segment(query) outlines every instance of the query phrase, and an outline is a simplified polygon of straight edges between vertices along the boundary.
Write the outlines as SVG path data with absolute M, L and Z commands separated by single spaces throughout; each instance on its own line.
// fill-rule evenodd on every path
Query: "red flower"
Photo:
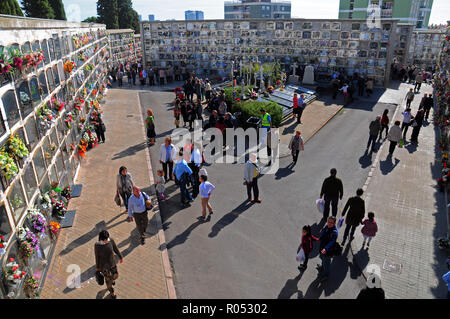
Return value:
M 18 279 L 20 277 L 18 275 L 14 274 L 13 277 L 14 279 Z
M 21 274 L 23 275 L 21 276 L 25 275 L 25 273 L 23 270 Z
M 4 248 L 4 245 L 0 243 L 0 248 Z
M 9 261 L 12 262 L 14 261 L 14 258 L 10 258 Z

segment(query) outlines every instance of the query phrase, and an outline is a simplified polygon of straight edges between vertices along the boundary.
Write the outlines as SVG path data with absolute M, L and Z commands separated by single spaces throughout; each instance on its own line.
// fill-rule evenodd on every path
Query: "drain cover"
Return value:
M 401 274 L 402 265 L 398 263 L 393 262 L 386 259 L 385 258 L 383 265 L 383 269 L 390 272 L 398 274 Z
M 128 118 L 135 117 L 132 115 L 127 115 Z

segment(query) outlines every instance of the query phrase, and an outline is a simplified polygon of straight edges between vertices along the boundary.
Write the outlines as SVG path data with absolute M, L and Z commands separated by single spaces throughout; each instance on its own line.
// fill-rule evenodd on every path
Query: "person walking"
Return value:
M 412 115 L 411 114 L 411 108 L 408 108 L 403 114 L 403 120 L 401 130 L 402 128 L 403 136 L 403 140 L 406 141 L 406 136 L 409 126 L 410 126 L 413 119 Z
M 329 215 L 330 205 L 331 203 L 332 209 L 332 216 L 336 217 L 338 208 L 338 199 L 342 200 L 343 194 L 343 184 L 340 178 L 336 178 L 337 171 L 335 167 L 330 170 L 330 176 L 323 181 L 322 187 L 320 195 L 320 199 L 324 198 L 325 202 L 324 206 L 323 219 L 327 219 Z
M 293 159 L 293 166 L 295 166 L 297 162 L 299 154 L 299 152 L 304 150 L 304 144 L 302 136 L 301 138 L 301 133 L 300 131 L 296 131 L 296 135 L 291 138 L 288 148 L 292 151 L 291 152 Z
M 148 225 L 148 219 L 147 204 L 150 199 L 148 195 L 144 192 L 141 192 L 140 188 L 134 185 L 133 189 L 133 193 L 130 197 L 128 203 L 128 215 L 131 220 L 135 219 L 136 227 L 140 237 L 141 245 L 145 245 L 145 239 L 146 237 L 145 232 Z
M 386 139 L 388 134 L 389 128 L 389 119 L 388 115 L 389 111 L 388 109 L 385 109 L 382 116 L 380 120 L 381 128 L 379 134 L 379 140 L 381 140 L 383 131 L 386 130 L 385 135 L 385 139 Z
M 418 138 L 420 131 L 421 128 L 423 124 L 424 116 L 424 111 L 423 109 L 419 109 L 414 118 L 414 120 L 412 124 L 410 125 L 414 128 L 413 129 L 410 139 L 412 143 L 418 143 Z
M 406 108 L 410 108 L 411 106 L 411 104 L 414 99 L 415 95 L 413 91 L 413 87 L 412 89 L 411 87 L 409 93 L 408 91 L 405 97 L 406 103 Z
M 368 218 L 367 218 L 362 222 L 360 223 L 364 226 L 361 230 L 363 237 L 364 238 L 362 247 L 364 248 L 367 239 L 367 246 L 368 248 L 373 237 L 375 237 L 376 233 L 378 230 L 377 224 L 374 218 L 374 216 L 375 216 L 373 212 L 369 212 L 368 214 Z
M 333 100 L 336 99 L 337 95 L 339 91 L 339 89 L 340 81 L 336 78 L 334 78 L 331 82 L 331 86 L 332 90 Z
M 212 89 L 209 79 L 206 79 L 205 82 L 206 82 L 205 85 L 205 95 L 207 103 L 209 103 L 209 102 L 211 98 Z
M 369 78 L 366 83 L 366 89 L 367 97 L 371 97 L 370 96 L 373 92 L 374 84 L 373 79 Z
M 199 177 L 199 172 L 201 168 L 202 164 L 202 157 L 201 153 L 199 149 L 199 145 L 195 143 L 194 142 L 191 146 L 190 159 L 188 164 L 192 171 L 193 183 L 193 195 L 192 193 L 193 198 L 196 198 L 199 193 L 199 184 L 200 186 Z
M 261 126 L 263 129 L 263 133 L 261 137 L 260 136 L 260 141 L 262 141 L 262 143 L 266 143 L 267 132 L 269 131 L 272 126 L 272 123 L 270 114 L 265 111 L 266 110 L 262 108 L 260 111 L 261 115 Z
M 97 111 L 93 111 L 92 114 L 91 124 L 93 124 L 99 143 L 105 143 L 105 130 L 106 128 L 100 116 Z
M 124 165 L 119 168 L 119 174 L 117 175 L 116 182 L 117 192 L 121 197 L 125 207 L 127 211 L 128 209 L 128 200 L 132 193 L 132 192 L 134 185 L 131 175 L 127 173 L 127 169 Z
M 309 225 L 304 225 L 302 231 L 301 245 L 298 248 L 297 255 L 301 248 L 302 249 L 304 253 L 305 257 L 304 261 L 297 268 L 301 271 L 305 271 L 307 268 L 307 264 L 309 259 L 309 255 L 313 249 L 313 242 L 315 241 L 319 241 L 319 239 L 313 236 L 312 233 L 311 226 Z
M 320 258 L 322 262 L 322 265 L 318 265 L 319 276 L 321 279 L 321 281 L 325 281 L 329 278 L 331 270 L 331 265 L 333 254 L 333 248 L 337 240 L 338 236 L 338 230 L 336 226 L 336 217 L 331 216 L 327 218 L 327 224 L 322 230 L 319 237 L 320 243 Z
M 378 135 L 381 130 L 381 117 L 377 115 L 376 119 L 371 122 L 369 126 L 369 138 L 366 149 L 366 153 L 370 146 L 371 146 L 370 154 L 374 152 L 375 150 L 375 146 Z
M 205 175 L 201 175 L 200 178 L 200 183 L 201 181 L 199 188 L 201 200 L 202 208 L 202 215 L 199 219 L 205 220 L 206 216 L 206 210 L 208 207 L 209 214 L 208 219 L 213 214 L 213 210 L 211 205 L 210 202 L 209 203 L 213 190 L 214 192 L 215 186 L 206 180 L 209 178 Z
M 135 68 L 132 68 L 131 73 L 133 85 L 134 87 L 136 84 L 136 73 L 137 73 Z
M 344 83 L 342 87 L 338 90 L 341 91 L 342 91 L 344 96 L 344 103 L 345 105 L 348 101 L 348 91 L 349 87 L 347 83 Z
M 176 148 L 172 143 L 172 141 L 170 137 L 166 137 L 165 139 L 165 143 L 161 145 L 160 150 L 160 162 L 162 165 L 164 173 L 164 177 L 167 182 L 168 180 L 168 175 L 170 180 L 172 180 L 172 176 L 171 174 L 173 167 L 173 162 L 176 158 Z M 169 176 L 168 173 L 168 167 L 169 169 Z
M 359 96 L 363 96 L 364 94 L 365 85 L 365 81 L 364 77 L 358 77 L 357 81 L 358 89 L 358 94 Z
M 424 103 L 424 107 L 425 119 L 428 121 L 429 114 L 432 107 L 433 107 L 434 101 L 432 94 L 429 94 L 429 95 L 425 102 Z
M 154 68 L 150 68 L 149 72 L 148 73 L 149 82 L 149 86 L 151 86 L 155 85 L 155 73 L 153 69 Z
M 166 74 L 165 73 L 164 69 L 160 69 L 159 72 L 159 82 L 160 86 L 164 85 L 165 81 Z
M 422 73 L 420 72 L 416 75 L 415 82 L 415 86 L 414 91 L 420 92 L 420 89 L 424 79 Z
M 193 104 L 192 102 L 188 102 L 186 106 L 187 120 L 189 124 L 189 130 L 192 131 L 193 129 L 193 125 L 196 115 Z
M 397 144 L 402 138 L 402 131 L 400 127 L 400 121 L 395 121 L 394 126 L 391 127 L 388 134 L 387 138 L 390 142 L 389 151 L 389 155 L 392 156 L 394 151 Z
M 174 116 L 174 123 L 177 129 L 178 127 L 179 129 L 180 121 L 181 110 L 180 106 L 181 102 L 179 99 L 176 99 L 173 112 Z
M 298 110 L 297 119 L 297 123 L 299 124 L 303 123 L 301 121 L 302 114 L 306 106 L 306 103 L 304 103 L 304 96 L 305 95 L 301 94 L 299 99 L 298 102 Z
M 298 97 L 297 93 L 294 93 L 293 100 L 293 111 L 292 116 L 293 114 L 293 119 L 297 117 L 297 123 L 299 123 L 298 116 Z
M 176 164 L 172 172 L 173 177 L 176 179 L 180 187 L 181 199 L 181 205 L 185 206 L 189 205 L 189 202 L 193 201 L 192 195 L 190 193 L 187 189 L 187 184 L 188 180 L 191 180 L 193 171 L 189 167 L 187 163 L 183 158 L 183 151 L 180 150 L 178 155 Z
M 429 95 L 425 94 L 424 93 L 424 98 L 423 96 L 419 105 L 419 109 L 423 109 L 426 101 L 427 100 L 427 96 Z
M 247 190 L 248 200 L 251 202 L 261 203 L 261 199 L 259 197 L 258 179 L 260 174 L 260 169 L 257 163 L 257 157 L 256 153 L 251 153 L 249 159 L 246 163 L 244 167 L 244 179 L 246 184 Z M 253 191 L 254 198 L 252 198 L 252 189 Z
M 187 108 L 188 108 L 187 104 L 190 103 L 188 99 L 187 103 L 186 101 L 181 101 L 180 108 L 181 113 L 183 120 L 183 127 L 186 127 L 186 125 L 188 122 L 188 115 Z
M 149 140 L 148 142 L 150 147 L 151 146 L 154 145 L 155 141 L 156 134 L 155 129 L 155 122 L 153 112 L 151 109 L 147 110 L 147 117 L 145 120 L 147 133 L 147 137 Z
M 119 70 L 117 74 L 118 84 L 119 87 L 122 87 L 123 85 L 123 78 L 124 74 L 122 70 Z
M 165 183 L 164 174 L 163 170 L 159 169 L 158 171 L 157 169 L 157 176 L 155 182 L 155 189 L 159 200 L 165 200 Z
M 109 235 L 108 231 L 102 230 L 99 234 L 99 240 L 95 243 L 94 248 L 95 260 L 96 266 L 96 270 L 102 273 L 104 277 L 106 285 L 112 299 L 117 299 L 113 286 L 115 285 L 115 281 L 119 276 L 115 257 L 114 252 L 119 258 L 119 262 L 123 264 L 123 257 L 117 246 L 115 242 Z
M 361 198 L 363 194 L 363 189 L 359 188 L 356 192 L 356 196 L 349 198 L 342 212 L 342 217 L 344 217 L 348 210 L 348 213 L 345 221 L 346 225 L 343 238 L 342 245 L 344 245 L 348 236 L 350 231 L 350 241 L 354 240 L 354 234 L 356 229 L 361 223 L 365 215 L 365 201 Z

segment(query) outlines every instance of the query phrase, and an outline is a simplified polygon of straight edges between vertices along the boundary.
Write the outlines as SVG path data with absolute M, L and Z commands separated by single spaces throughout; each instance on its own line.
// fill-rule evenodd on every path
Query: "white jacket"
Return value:
M 162 144 L 160 150 L 160 156 L 159 160 L 163 162 L 164 164 L 166 161 L 166 149 L 165 144 Z M 177 150 L 175 146 L 172 144 L 170 144 L 172 147 L 170 159 L 171 161 L 175 161 L 176 159 Z

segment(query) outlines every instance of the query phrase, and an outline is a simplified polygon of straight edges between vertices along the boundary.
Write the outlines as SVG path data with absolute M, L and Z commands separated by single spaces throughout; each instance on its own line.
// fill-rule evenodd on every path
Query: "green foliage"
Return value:
M 225 101 L 229 106 L 233 104 L 233 88 L 231 87 L 226 87 L 225 89 L 224 87 L 225 95 Z M 248 86 L 245 86 L 245 93 L 248 97 L 249 96 L 254 86 L 252 85 Z M 241 86 L 237 86 L 236 88 L 235 86 L 236 94 L 236 98 L 240 98 L 241 94 Z
M 54 19 L 55 15 L 53 10 L 48 1 L 49 0 L 23 0 L 22 3 L 22 8 L 24 12 L 27 17 L 39 18 L 50 19 Z
M 82 21 L 82 22 L 89 23 L 98 23 L 98 17 L 94 16 L 90 16 L 92 17 L 89 17 Z
M 118 8 L 118 21 L 120 29 L 133 29 L 137 35 L 140 30 L 139 17 L 138 13 L 132 8 L 132 0 L 117 0 Z
M 106 25 L 106 29 L 119 29 L 118 8 L 118 0 L 97 0 L 97 8 L 98 22 Z
M 0 3 L 0 14 L 10 15 L 17 16 L 23 16 L 22 10 L 17 2 L 17 0 L 1 0 Z
M 243 117 L 245 121 L 252 116 L 261 117 L 261 109 L 264 108 L 266 112 L 270 114 L 272 121 L 272 125 L 275 127 L 279 127 L 282 121 L 283 114 L 282 113 L 282 109 L 277 103 L 273 102 L 263 102 L 251 100 L 242 101 L 235 103 L 232 107 L 232 112 L 241 112 Z
M 56 21 L 57 20 L 67 20 L 64 7 L 62 0 L 48 0 L 54 12 Z

